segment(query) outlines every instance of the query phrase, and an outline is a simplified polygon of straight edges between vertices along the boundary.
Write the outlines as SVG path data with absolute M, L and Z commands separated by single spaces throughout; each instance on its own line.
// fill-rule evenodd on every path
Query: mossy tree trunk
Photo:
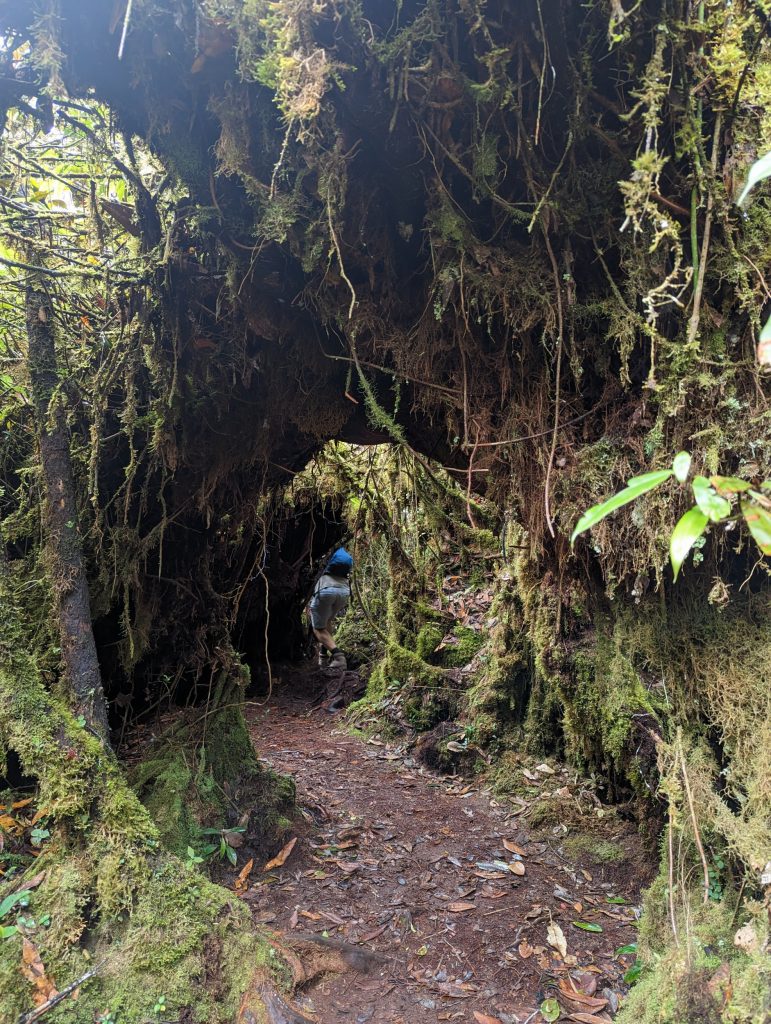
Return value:
M 26 293 L 26 316 L 29 353 L 29 370 L 36 416 L 42 474 L 44 480 L 49 554 L 52 578 L 57 599 L 58 623 L 66 675 L 74 696 L 76 709 L 105 742 L 109 742 L 109 728 L 101 676 L 92 625 L 88 587 L 78 521 L 78 511 L 64 411 L 56 393 L 59 384 L 50 299 L 40 287 L 29 286 Z

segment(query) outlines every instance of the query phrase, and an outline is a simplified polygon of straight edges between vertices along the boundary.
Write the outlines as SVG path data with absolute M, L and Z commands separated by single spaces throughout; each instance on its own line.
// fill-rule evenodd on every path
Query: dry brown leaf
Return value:
M 245 865 L 239 873 L 235 881 L 234 888 L 237 893 L 247 888 L 247 879 L 254 866 L 254 860 L 252 857 Z
M 502 1024 L 499 1018 L 484 1014 L 474 1010 L 473 1015 L 475 1020 L 480 1024 Z
M 595 1015 L 587 1012 L 579 1011 L 568 1015 L 570 1020 L 581 1022 L 581 1024 L 608 1024 L 608 1018 Z
M 36 948 L 30 940 L 24 935 L 22 939 L 23 944 L 21 973 L 34 987 L 33 1001 L 36 1006 L 40 1006 L 58 993 L 54 983 L 46 976 L 44 967 Z
M 608 1003 L 608 999 L 588 995 L 577 990 L 568 980 L 562 979 L 559 983 L 559 988 L 562 994 L 571 1001 L 579 1003 L 593 1010 L 603 1009 Z
M 510 872 L 516 875 L 520 876 L 524 876 L 526 871 L 525 866 L 522 862 L 518 861 L 510 862 L 508 866 Z
M 530 781 L 537 782 L 541 781 L 540 777 L 526 768 L 522 768 L 522 774 Z
M 560 926 L 552 921 L 547 928 L 547 942 L 553 947 L 559 951 L 564 960 L 567 955 L 567 944 L 565 936 Z
M 459 901 L 460 902 L 455 902 L 448 905 L 447 910 L 454 914 L 476 909 L 475 904 L 467 902 Z
M 279 853 L 264 866 L 263 871 L 264 872 L 283 865 L 291 853 L 297 841 L 297 837 L 294 837 L 281 849 Z
M 388 922 L 379 927 L 362 935 L 358 941 L 361 943 L 369 942 L 383 933 L 388 926 Z
M 295 909 L 290 917 L 289 924 L 290 929 L 293 930 L 297 927 L 298 921 L 298 911 L 296 907 Z
M 30 798 L 23 799 L 15 802 L 11 805 L 13 810 L 17 810 L 27 806 L 32 803 L 34 798 L 30 796 Z
M 519 945 L 518 950 L 520 957 L 524 959 L 529 959 L 533 955 L 534 951 L 533 947 L 524 939 Z
M 510 840 L 504 839 L 503 842 L 503 846 L 508 852 L 516 854 L 520 856 L 526 856 L 526 851 L 522 847 Z

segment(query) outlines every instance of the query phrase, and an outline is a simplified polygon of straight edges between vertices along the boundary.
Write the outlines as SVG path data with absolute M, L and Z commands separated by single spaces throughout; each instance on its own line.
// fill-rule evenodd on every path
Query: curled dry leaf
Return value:
M 450 903 L 447 908 L 451 913 L 461 913 L 476 909 L 475 905 L 468 902 L 461 901 Z
M 522 847 L 510 840 L 504 839 L 503 844 L 504 848 L 509 852 L 521 856 L 526 856 L 526 851 Z
M 266 872 L 276 867 L 280 867 L 284 864 L 294 848 L 298 837 L 294 837 L 281 849 L 279 853 L 264 866 L 263 871 Z
M 520 876 L 524 876 L 526 871 L 525 866 L 522 862 L 518 861 L 514 861 L 510 863 L 509 862 L 508 867 L 509 871 L 514 874 Z
M 502 1024 L 499 1018 L 484 1014 L 474 1010 L 473 1015 L 478 1024 Z
M 234 889 L 237 893 L 241 893 L 245 891 L 247 887 L 247 879 L 254 866 L 254 860 L 252 857 L 246 864 L 239 873 L 234 884 Z
M 529 959 L 533 955 L 534 951 L 533 947 L 524 939 L 519 945 L 518 950 L 520 957 L 524 959 Z
M 558 950 L 563 959 L 567 956 L 567 944 L 565 936 L 560 926 L 552 921 L 547 928 L 547 942 L 554 948 Z
M 23 936 L 23 943 L 21 973 L 28 981 L 32 983 L 35 989 L 33 999 L 35 1006 L 39 1006 L 58 994 L 55 984 L 47 977 L 37 949 L 32 942 Z

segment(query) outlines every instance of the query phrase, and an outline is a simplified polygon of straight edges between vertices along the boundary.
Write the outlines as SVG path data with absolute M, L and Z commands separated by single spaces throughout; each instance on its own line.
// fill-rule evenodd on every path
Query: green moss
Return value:
M 576 860 L 588 859 L 593 862 L 606 864 L 622 862 L 625 857 L 625 851 L 620 844 L 589 834 L 580 834 L 566 838 L 563 844 L 566 854 Z
M 426 662 L 433 655 L 444 635 L 444 631 L 442 627 L 434 623 L 427 623 L 420 630 L 417 636 L 416 643 L 416 655 Z
M 465 626 L 457 626 L 452 633 L 456 641 L 455 645 L 450 643 L 438 654 L 443 667 L 450 668 L 462 667 L 468 664 L 482 647 L 485 639 L 482 633 Z

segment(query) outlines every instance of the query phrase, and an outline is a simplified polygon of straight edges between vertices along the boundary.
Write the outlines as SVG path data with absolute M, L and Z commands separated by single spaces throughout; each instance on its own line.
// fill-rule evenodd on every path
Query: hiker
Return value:
M 333 553 L 322 574 L 316 583 L 308 608 L 313 632 L 320 645 L 318 657 L 319 667 L 339 671 L 345 671 L 347 667 L 345 655 L 335 644 L 332 629 L 334 619 L 344 611 L 349 603 L 351 591 L 349 579 L 353 564 L 352 556 L 341 546 Z

